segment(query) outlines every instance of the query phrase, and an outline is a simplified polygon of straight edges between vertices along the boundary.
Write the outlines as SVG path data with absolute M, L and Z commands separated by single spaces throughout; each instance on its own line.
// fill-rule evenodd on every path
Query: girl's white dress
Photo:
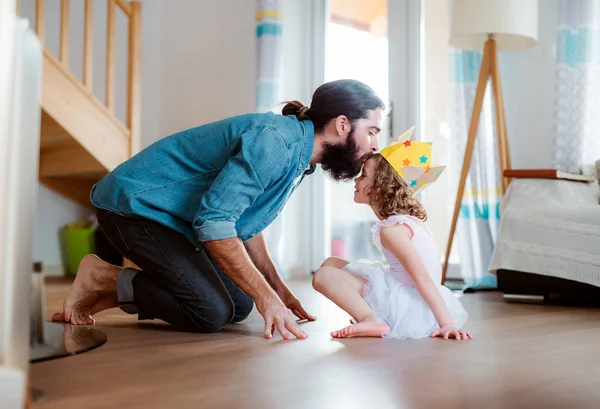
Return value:
M 397 223 L 406 224 L 413 232 L 412 242 L 428 272 L 443 298 L 454 321 L 455 326 L 458 330 L 465 324 L 468 315 L 457 297 L 447 287 L 440 285 L 442 272 L 437 246 L 428 227 L 422 221 L 415 217 L 406 215 L 395 215 L 377 223 L 372 230 L 372 239 L 374 243 L 383 253 L 389 265 L 374 261 L 358 260 L 350 263 L 343 269 L 362 277 L 368 281 L 365 287 L 363 297 L 379 318 L 391 328 L 390 332 L 383 335 L 384 338 L 396 338 L 400 339 L 411 338 L 416 339 L 428 337 L 431 333 L 439 328 L 436 318 L 416 287 L 414 281 L 398 259 L 389 251 L 381 246 L 380 233 L 382 227 L 393 225 Z

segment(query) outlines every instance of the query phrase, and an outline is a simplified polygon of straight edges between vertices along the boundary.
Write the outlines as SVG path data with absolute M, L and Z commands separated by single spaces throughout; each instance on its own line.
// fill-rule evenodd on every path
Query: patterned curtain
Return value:
M 556 83 L 554 141 L 554 150 L 555 166 L 562 170 L 577 173 L 581 172 L 590 174 L 594 173 L 594 162 L 600 158 L 600 2 L 595 0 L 561 0 L 559 4 L 559 27 L 557 41 L 556 66 Z
M 489 266 L 496 240 L 499 221 L 499 205 L 501 198 L 501 187 L 497 151 L 493 101 L 490 82 L 488 83 L 471 164 L 465 187 L 465 193 L 461 206 L 455 240 L 459 250 L 461 274 L 466 286 L 473 288 L 496 288 L 496 277 L 489 273 Z M 481 52 L 469 52 L 456 49 L 450 49 L 450 63 L 449 118 L 452 146 L 450 156 L 452 163 L 450 174 L 454 185 L 458 186 L 478 79 L 482 56 Z
M 280 0 L 257 0 L 256 5 L 257 9 L 256 14 L 257 30 L 256 28 L 257 43 L 256 74 L 257 72 L 256 93 L 256 110 L 259 112 L 265 112 L 273 110 L 280 102 L 282 79 L 282 17 Z
M 257 66 L 256 71 L 257 75 L 256 84 L 256 112 L 266 112 L 274 110 L 281 101 L 281 93 L 283 77 L 282 66 L 282 17 L 280 0 L 257 0 L 256 5 Z M 284 277 L 289 277 L 288 267 L 285 262 L 284 247 L 286 243 L 284 231 L 285 231 L 287 213 L 284 209 L 276 220 L 264 231 L 264 235 L 270 255 L 280 274 Z

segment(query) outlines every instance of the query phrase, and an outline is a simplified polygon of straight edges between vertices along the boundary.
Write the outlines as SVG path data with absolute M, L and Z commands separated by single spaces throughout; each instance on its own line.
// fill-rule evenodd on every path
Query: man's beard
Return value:
M 325 144 L 321 160 L 321 167 L 326 172 L 336 181 L 346 181 L 355 177 L 360 173 L 362 166 L 370 154 L 368 154 L 363 157 L 359 157 L 358 150 L 354 137 L 354 129 L 349 134 L 346 143 L 342 144 Z

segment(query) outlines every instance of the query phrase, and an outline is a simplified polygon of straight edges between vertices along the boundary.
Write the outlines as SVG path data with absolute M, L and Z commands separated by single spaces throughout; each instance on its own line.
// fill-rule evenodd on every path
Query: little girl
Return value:
M 335 257 L 327 259 L 314 275 L 313 287 L 351 315 L 356 323 L 331 334 L 335 338 L 358 337 L 413 338 L 438 337 L 461 340 L 472 339 L 471 334 L 461 329 L 467 319 L 467 314 L 460 302 L 449 289 L 441 285 L 441 265 L 435 241 L 424 222 L 427 218 L 425 209 L 414 196 L 416 192 L 436 180 L 444 167 L 434 168 L 429 167 L 431 144 L 409 140 L 412 128 L 380 153 L 376 154 L 365 163 L 361 175 L 355 181 L 354 202 L 369 204 L 380 221 L 372 229 L 372 241 L 382 251 L 390 265 L 364 260 L 351 262 Z

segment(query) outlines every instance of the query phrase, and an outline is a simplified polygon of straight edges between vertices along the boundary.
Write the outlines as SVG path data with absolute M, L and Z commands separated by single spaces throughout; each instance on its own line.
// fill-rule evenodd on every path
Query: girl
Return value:
M 356 323 L 341 330 L 330 333 L 334 338 L 361 337 L 409 338 L 440 337 L 444 339 L 454 338 L 458 340 L 472 339 L 471 334 L 461 329 L 468 316 L 460 302 L 449 289 L 439 284 L 441 280 L 441 266 L 435 242 L 425 223 L 426 212 L 422 205 L 414 196 L 415 190 L 435 180 L 441 172 L 423 182 L 433 170 L 428 164 L 428 157 L 420 152 L 416 156 L 423 165 L 419 171 L 418 166 L 405 166 L 411 163 L 406 157 L 411 143 L 416 148 L 422 142 L 406 141 L 399 147 L 387 148 L 380 154 L 375 154 L 365 164 L 361 175 L 355 181 L 354 202 L 369 204 L 380 221 L 372 229 L 372 241 L 383 252 L 390 266 L 364 260 L 350 262 L 333 257 L 326 260 L 313 277 L 313 287 L 351 315 Z M 412 188 L 405 181 L 407 174 L 422 176 L 409 181 Z

